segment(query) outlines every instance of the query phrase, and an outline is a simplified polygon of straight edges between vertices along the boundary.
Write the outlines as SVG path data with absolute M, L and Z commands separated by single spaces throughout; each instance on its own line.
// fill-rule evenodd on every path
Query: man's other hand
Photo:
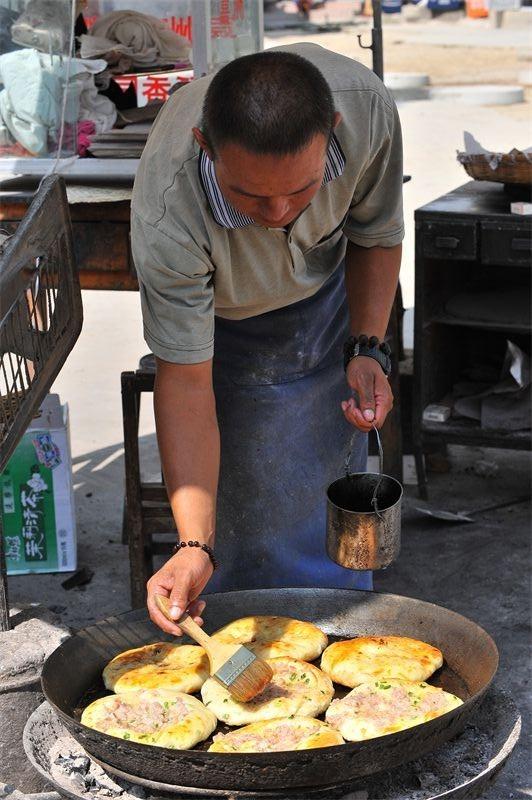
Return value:
M 374 427 L 381 428 L 389 412 L 393 406 L 393 395 L 388 380 L 379 364 L 375 359 L 364 356 L 357 356 L 348 363 L 346 375 L 348 385 L 358 398 L 358 406 L 354 397 L 342 402 L 342 408 L 345 417 L 350 423 L 364 432 L 368 432 Z
M 150 617 L 153 622 L 164 631 L 176 636 L 182 636 L 183 632 L 177 625 L 170 622 L 157 607 L 154 595 L 159 594 L 170 598 L 172 614 L 177 621 L 186 610 L 198 625 L 204 624 L 200 616 L 205 606 L 205 602 L 197 599 L 212 575 L 213 569 L 210 559 L 207 553 L 196 547 L 188 547 L 181 549 L 163 565 L 161 569 L 151 577 L 147 584 L 147 604 Z

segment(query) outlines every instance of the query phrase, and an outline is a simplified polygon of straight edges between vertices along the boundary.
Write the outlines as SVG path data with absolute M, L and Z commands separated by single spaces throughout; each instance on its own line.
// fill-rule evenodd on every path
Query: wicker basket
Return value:
M 474 179 L 501 182 L 507 184 L 532 184 L 532 156 L 515 149 L 508 153 L 470 154 L 463 152 L 457 153 L 457 158 L 468 174 Z M 494 168 L 490 165 L 497 164 Z

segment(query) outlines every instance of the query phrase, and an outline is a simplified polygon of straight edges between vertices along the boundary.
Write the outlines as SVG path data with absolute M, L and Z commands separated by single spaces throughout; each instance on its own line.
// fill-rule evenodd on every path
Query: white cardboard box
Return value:
M 528 202 L 511 202 L 511 213 L 523 215 L 532 215 L 532 203 Z

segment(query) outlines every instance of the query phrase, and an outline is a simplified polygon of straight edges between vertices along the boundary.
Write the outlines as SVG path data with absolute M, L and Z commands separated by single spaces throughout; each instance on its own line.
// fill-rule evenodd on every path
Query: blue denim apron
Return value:
M 215 334 L 214 379 L 217 412 L 221 436 L 221 469 L 218 495 L 216 549 L 221 565 L 209 583 L 206 591 L 280 587 L 372 588 L 372 572 L 352 572 L 333 563 L 326 554 L 326 487 L 340 475 L 353 428 L 343 418 L 340 402 L 349 395 L 342 366 L 342 345 L 349 332 L 343 263 L 313 297 L 240 322 L 216 318 Z M 366 470 L 367 436 L 362 433 L 356 438 L 351 461 L 353 472 Z

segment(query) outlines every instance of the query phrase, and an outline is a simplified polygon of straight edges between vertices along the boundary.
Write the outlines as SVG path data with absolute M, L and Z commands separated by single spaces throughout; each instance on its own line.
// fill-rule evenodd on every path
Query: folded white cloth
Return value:
M 4 54 L 0 58 L 0 82 L 5 86 L 0 93 L 0 120 L 13 138 L 32 154 L 46 157 L 59 137 L 67 61 L 63 58 L 40 53 L 33 49 L 23 49 Z M 71 59 L 67 100 L 65 108 L 65 123 L 74 124 L 80 119 L 92 119 L 95 123 L 97 132 L 103 132 L 110 129 L 116 120 L 116 108 L 108 98 L 98 95 L 94 82 L 94 75 L 107 67 L 106 61 L 87 61 Z
M 179 62 L 188 61 L 190 50 L 188 41 L 165 26 L 161 20 L 138 12 L 126 10 L 108 13 L 94 23 L 89 34 L 81 36 L 81 58 L 90 58 L 103 57 L 109 64 L 119 64 L 124 71 L 131 66 L 142 67 L 160 66 Z
M 114 42 L 103 37 L 99 37 L 92 35 L 81 35 L 80 40 L 80 55 L 85 58 L 91 58 L 95 57 L 102 58 L 106 61 L 111 73 L 124 73 L 133 68 L 134 61 L 131 54 L 131 50 L 128 46 Z
M 117 110 L 113 102 L 106 96 L 99 94 L 95 82 L 95 75 L 107 69 L 107 63 L 104 59 L 94 60 L 73 59 L 71 67 L 71 81 L 75 90 L 79 91 L 79 99 L 78 120 L 89 120 L 95 122 L 95 133 L 104 133 L 113 127 L 117 118 Z
M 32 49 L 24 49 L 5 54 L 0 57 L 0 82 L 4 84 L 4 88 L 0 93 L 0 117 L 13 138 L 34 155 L 45 156 L 48 152 L 48 137 L 56 138 L 60 123 L 62 95 L 62 82 L 56 70 L 63 70 L 63 64 L 57 56 L 47 68 L 41 64 L 42 54 Z M 67 103 L 66 115 L 67 121 L 74 122 L 70 118 L 72 110 L 71 104 Z M 47 55 L 44 59 L 50 60 Z

